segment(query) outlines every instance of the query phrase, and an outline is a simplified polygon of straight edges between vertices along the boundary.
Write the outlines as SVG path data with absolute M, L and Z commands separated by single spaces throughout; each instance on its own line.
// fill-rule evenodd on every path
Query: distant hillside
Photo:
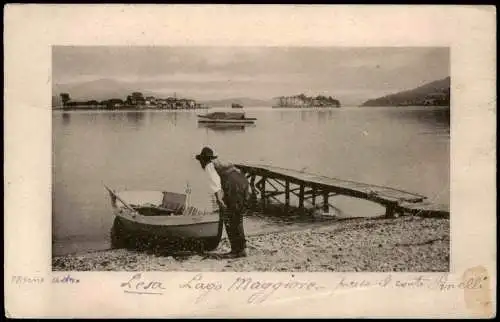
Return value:
M 111 79 L 98 79 L 100 80 L 71 84 L 54 84 L 53 89 L 52 96 L 58 96 L 62 93 L 69 93 L 72 99 L 77 100 L 96 100 L 100 101 L 115 98 L 124 99 L 133 92 L 137 91 L 141 92 L 145 96 L 157 96 L 156 93 L 146 91 L 142 91 L 132 84 L 121 82 Z
M 200 103 L 205 104 L 212 107 L 230 107 L 233 103 L 242 105 L 244 107 L 268 107 L 272 106 L 272 101 L 268 101 L 264 100 L 249 98 L 228 98 L 230 99 L 212 100 L 207 100 L 205 101 L 201 100 Z
M 450 77 L 448 77 L 443 79 L 431 82 L 413 89 L 392 94 L 378 98 L 369 100 L 363 103 L 362 106 L 402 106 L 419 105 L 442 106 L 449 106 L 450 102 Z

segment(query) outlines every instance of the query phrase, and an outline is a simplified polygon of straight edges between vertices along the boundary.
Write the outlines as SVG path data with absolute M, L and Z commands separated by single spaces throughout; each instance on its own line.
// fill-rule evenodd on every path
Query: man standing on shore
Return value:
M 221 162 L 210 147 L 204 147 L 200 154 L 196 155 L 196 159 L 200 162 L 201 167 L 205 170 L 209 180 L 209 185 L 214 195 L 218 205 L 221 217 L 224 222 L 231 247 L 231 252 L 225 256 L 234 258 L 246 256 L 246 242 L 243 224 L 243 215 L 247 208 L 247 204 L 249 197 L 249 184 L 245 176 L 232 164 Z

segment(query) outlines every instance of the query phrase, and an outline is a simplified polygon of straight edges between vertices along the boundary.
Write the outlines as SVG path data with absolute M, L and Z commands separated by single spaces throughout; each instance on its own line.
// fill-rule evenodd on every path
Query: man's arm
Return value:
M 205 169 L 208 175 L 209 179 L 209 184 L 211 189 L 214 193 L 217 203 L 221 208 L 226 208 L 226 206 L 224 202 L 223 201 L 223 193 L 221 185 L 221 181 L 219 176 L 215 169 L 213 164 L 209 163 L 206 167 Z
M 226 208 L 226 206 L 222 199 L 223 192 L 221 191 L 223 190 L 218 190 L 220 191 L 215 192 L 215 196 L 218 204 L 220 208 Z

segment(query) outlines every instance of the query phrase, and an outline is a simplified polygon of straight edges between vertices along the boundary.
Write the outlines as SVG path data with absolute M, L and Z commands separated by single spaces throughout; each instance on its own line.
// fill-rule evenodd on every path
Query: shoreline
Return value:
M 214 259 L 191 253 L 169 255 L 150 250 L 137 250 L 115 249 L 52 257 L 52 271 L 208 271 L 231 272 L 237 271 L 310 272 L 445 272 L 450 270 L 450 225 L 449 218 L 433 218 L 410 216 L 403 217 L 388 219 L 378 217 L 370 218 L 356 218 L 317 223 L 308 227 L 285 229 L 277 228 L 257 234 L 247 234 L 247 257 L 235 259 Z M 216 250 L 210 253 L 221 254 L 230 250 L 228 239 L 224 236 Z
M 131 107 L 108 108 L 85 107 L 62 108 L 52 108 L 53 111 L 62 111 L 66 112 L 75 111 L 142 111 L 163 110 L 173 111 L 186 110 L 202 110 L 211 109 L 211 107 L 186 108 L 165 108 L 149 107 L 145 107 L 129 106 Z

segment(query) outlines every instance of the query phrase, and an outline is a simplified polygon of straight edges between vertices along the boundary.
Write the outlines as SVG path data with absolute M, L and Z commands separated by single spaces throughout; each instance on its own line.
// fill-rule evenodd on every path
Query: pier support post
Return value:
M 323 210 L 324 212 L 328 212 L 329 210 L 329 193 L 327 192 L 323 192 Z
M 390 203 L 392 204 L 387 204 L 386 207 L 385 217 L 388 218 L 394 218 L 395 213 L 396 205 L 395 203 Z
M 252 175 L 250 179 L 251 195 L 251 201 L 253 206 L 255 206 L 257 202 L 257 193 L 255 185 L 255 175 Z
M 301 209 L 301 211 L 304 207 L 304 185 L 302 184 L 300 185 L 299 200 L 299 209 Z
M 266 207 L 266 202 L 267 197 L 265 192 L 266 180 L 268 178 L 264 177 L 263 176 L 260 184 L 260 188 L 261 200 L 262 208 L 265 209 Z
M 312 201 L 312 205 L 315 206 L 316 204 L 316 189 L 314 186 L 312 189 L 312 197 L 311 195 Z
M 288 211 L 290 204 L 290 182 L 287 180 L 286 179 L 285 186 L 285 209 Z

